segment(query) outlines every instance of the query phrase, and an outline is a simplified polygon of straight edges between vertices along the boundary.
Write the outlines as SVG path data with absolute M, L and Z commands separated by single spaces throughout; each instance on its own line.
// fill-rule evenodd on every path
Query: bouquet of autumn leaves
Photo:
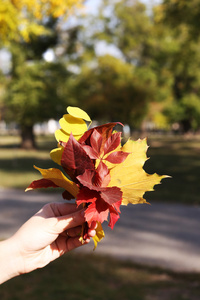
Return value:
M 87 113 L 76 107 L 67 107 L 67 113 L 59 121 L 61 129 L 56 130 L 55 137 L 58 143 L 58 148 L 52 150 L 50 153 L 52 160 L 62 167 L 65 174 L 58 168 L 43 169 L 35 167 L 41 174 L 43 178 L 32 182 L 26 190 L 30 190 L 38 188 L 56 187 L 60 187 L 64 189 L 62 196 L 67 200 L 75 199 L 77 206 L 83 205 L 85 208 L 85 218 L 86 222 L 83 226 L 80 238 L 83 242 L 87 237 L 88 224 L 94 221 L 97 222 L 96 236 L 93 238 L 96 249 L 97 244 L 104 236 L 104 232 L 101 224 L 105 221 L 109 221 L 108 226 L 113 228 L 120 216 L 120 206 L 130 204 L 147 203 L 143 196 L 146 191 L 152 191 L 155 184 L 159 184 L 162 178 L 167 177 L 154 174 L 150 175 L 144 171 L 143 166 L 147 158 L 146 153 L 148 147 L 145 139 L 133 141 L 130 138 L 122 147 L 121 142 L 121 132 L 116 132 L 112 129 L 119 123 L 110 123 L 89 129 L 88 128 L 91 124 L 91 120 Z

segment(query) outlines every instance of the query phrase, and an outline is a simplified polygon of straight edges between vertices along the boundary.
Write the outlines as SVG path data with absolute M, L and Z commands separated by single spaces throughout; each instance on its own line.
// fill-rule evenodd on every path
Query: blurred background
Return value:
M 147 137 L 149 148 L 148 155 L 151 159 L 146 162 L 144 169 L 149 173 L 167 174 L 173 177 L 155 188 L 155 192 L 147 193 L 145 198 L 158 209 L 156 216 L 162 210 L 163 215 L 154 226 L 157 230 L 166 217 L 163 212 L 170 206 L 170 212 L 184 210 L 182 215 L 176 218 L 176 222 L 191 228 L 194 234 L 196 259 L 200 262 L 200 238 L 198 226 L 200 197 L 200 49 L 200 0 L 140 0 L 70 0 L 47 0 L 0 0 L 0 160 L 1 228 L 10 211 L 10 222 L 14 221 L 11 212 L 13 207 L 18 215 L 17 227 L 24 219 L 19 215 L 22 208 L 29 204 L 17 205 L 13 200 L 14 194 L 22 197 L 22 192 L 33 180 L 41 178 L 33 168 L 33 164 L 43 168 L 55 167 L 49 156 L 49 151 L 56 146 L 54 132 L 59 126 L 58 121 L 66 111 L 67 106 L 77 106 L 85 110 L 96 124 L 118 121 L 123 123 L 123 141 Z M 123 260 L 108 256 L 100 256 L 97 249 L 95 254 L 71 254 L 69 259 L 65 257 L 44 269 L 12 280 L 0 288 L 1 299 L 41 299 L 45 296 L 49 299 L 117 299 L 155 300 L 160 299 L 192 300 L 200 299 L 200 269 L 174 270 L 165 263 L 165 268 L 157 263 L 148 265 L 145 260 L 126 260 L 126 254 Z M 30 205 L 28 215 L 34 213 L 35 205 Z M 136 210 L 132 216 L 139 219 L 140 213 Z M 187 213 L 192 208 L 196 214 L 190 213 L 186 223 Z M 0 240 L 7 236 L 2 228 Z M 45 191 L 45 201 L 52 197 Z M 165 233 L 169 234 L 167 221 L 165 225 Z M 188 259 L 193 255 L 188 249 Z M 182 234 L 188 235 L 183 228 Z M 4 205 L 9 205 L 4 212 Z M 5 203 L 6 193 L 9 197 Z M 146 228 L 150 226 L 146 221 Z

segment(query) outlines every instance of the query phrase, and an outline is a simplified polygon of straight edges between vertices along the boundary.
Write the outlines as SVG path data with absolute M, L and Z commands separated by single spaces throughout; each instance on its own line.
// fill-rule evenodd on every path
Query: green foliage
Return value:
M 179 122 L 183 127 L 182 130 L 188 130 L 192 129 L 197 130 L 200 126 L 200 102 L 199 97 L 195 94 L 187 94 L 178 102 L 173 102 L 170 106 L 166 107 L 165 112 L 171 123 Z
M 67 73 L 63 66 L 59 64 L 40 62 L 28 65 L 26 64 L 21 65 L 20 70 L 17 75 L 9 82 L 7 89 L 7 93 L 5 101 L 7 109 L 7 119 L 14 121 L 21 125 L 33 125 L 37 122 L 40 122 L 52 117 L 60 113 L 61 114 L 66 105 L 66 100 L 62 97 L 65 96 L 61 92 L 63 82 L 59 79 L 67 77 Z
M 199 0 L 189 0 L 191 1 L 183 0 L 164 0 L 162 5 L 161 8 L 161 13 L 163 18 L 173 26 L 176 26 L 182 24 L 187 24 L 194 38 L 198 33 L 199 35 L 200 17 L 200 8 L 199 4 L 200 4 Z
M 70 89 L 71 98 L 78 100 L 80 106 L 88 112 L 94 118 L 100 119 L 103 121 L 114 121 L 119 120 L 134 127 L 138 127 L 148 111 L 148 105 L 150 101 L 156 101 L 161 98 L 157 96 L 159 90 L 157 71 L 152 60 L 152 49 L 148 51 L 151 43 L 156 45 L 152 31 L 153 27 L 152 21 L 146 13 L 146 7 L 138 1 L 120 1 L 114 2 L 105 0 L 100 8 L 97 16 L 88 18 L 87 27 L 81 31 L 82 37 L 82 47 L 83 51 L 81 64 L 79 63 L 80 72 L 75 76 L 70 83 L 71 91 Z M 122 58 L 116 58 L 109 55 L 95 56 L 91 49 L 98 47 L 98 42 L 103 40 L 113 45 L 121 52 Z M 166 94 L 168 89 L 164 88 L 160 94 Z M 94 28 L 90 31 L 88 28 Z M 163 88 L 164 85 L 159 85 Z M 83 36 L 85 36 L 86 43 Z
M 105 55 L 98 58 L 93 65 L 86 66 L 82 68 L 82 72 L 73 78 L 71 82 L 71 96 L 73 101 L 77 99 L 83 109 L 87 111 L 93 118 L 109 121 L 115 121 L 119 120 L 122 122 L 136 126 L 146 112 L 147 104 L 151 94 L 154 90 L 156 81 L 154 73 L 144 67 L 139 69 L 132 65 L 109 55 Z
M 7 79 L 6 92 L 4 99 L 4 103 L 6 110 L 6 114 L 5 115 L 6 121 L 15 121 L 21 127 L 22 141 L 22 146 L 26 148 L 35 147 L 33 131 L 33 125 L 37 122 L 42 122 L 51 118 L 59 118 L 62 114 L 68 104 L 74 104 L 67 101 L 67 96 L 66 81 L 70 74 L 65 65 L 59 61 L 47 62 L 43 59 L 44 52 L 53 46 L 56 47 L 58 40 L 58 33 L 55 29 L 56 20 L 50 20 L 44 24 L 53 33 L 41 36 L 31 36 L 29 42 L 20 41 L 20 43 L 13 42 L 11 45 L 10 50 L 12 54 L 12 69 L 9 78 Z M 30 141 L 27 144 L 25 141 L 26 139 Z
M 199 52 L 200 40 L 198 36 L 194 33 L 199 31 L 199 19 L 200 9 L 199 11 L 200 0 L 195 0 L 189 1 L 165 0 L 161 5 L 156 8 L 155 18 L 157 25 L 168 29 L 170 44 L 175 46 L 172 52 L 165 56 L 167 70 L 170 72 L 173 83 L 171 87 L 172 95 L 171 105 L 168 105 L 165 111 L 171 122 L 179 122 L 184 133 L 192 129 L 197 130 L 199 126 L 200 88 L 200 56 Z
M 58 19 L 50 17 L 44 23 L 48 33 L 38 36 L 30 35 L 28 42 L 21 41 L 11 46 L 12 58 L 12 71 L 8 80 L 5 106 L 7 107 L 7 120 L 15 120 L 22 126 L 31 126 L 36 122 L 40 122 L 51 117 L 60 117 L 67 105 L 77 105 L 86 110 L 92 117 L 106 121 L 119 120 L 134 127 L 139 127 L 144 118 L 151 120 L 156 118 L 149 109 L 152 103 L 158 102 L 162 104 L 156 114 L 165 113 L 170 123 L 179 122 L 184 130 L 199 129 L 200 83 L 200 38 L 193 33 L 198 29 L 200 0 L 185 1 L 167 0 L 155 7 L 151 15 L 147 14 L 145 5 L 135 0 L 118 1 L 104 0 L 96 16 L 84 16 L 80 22 L 73 27 L 65 29 L 58 25 Z M 106 41 L 109 45 L 113 45 L 121 52 L 121 58 L 116 58 L 110 55 L 104 55 L 97 57 L 95 53 L 99 41 Z M 55 63 L 48 63 L 43 60 L 43 53 L 49 49 L 60 50 Z
M 143 53 L 147 43 L 150 38 L 151 40 L 152 30 L 153 25 L 150 19 L 146 13 L 146 6 L 138 1 L 131 1 L 125 0 L 127 1 L 123 1 L 117 2 L 115 9 L 116 17 L 118 20 L 117 24 L 113 32 L 113 38 L 117 41 L 116 43 L 117 47 L 121 50 L 127 61 L 141 65 L 144 63 L 143 58 Z

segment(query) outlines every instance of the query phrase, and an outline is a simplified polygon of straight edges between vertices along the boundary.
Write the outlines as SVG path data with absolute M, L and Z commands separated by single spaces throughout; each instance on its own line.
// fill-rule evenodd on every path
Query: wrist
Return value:
M 14 241 L 13 237 L 10 238 L 4 241 L 0 242 L 0 284 L 8 280 L 21 274 L 22 274 L 20 266 L 21 258 L 21 257 L 18 250 L 18 246 Z

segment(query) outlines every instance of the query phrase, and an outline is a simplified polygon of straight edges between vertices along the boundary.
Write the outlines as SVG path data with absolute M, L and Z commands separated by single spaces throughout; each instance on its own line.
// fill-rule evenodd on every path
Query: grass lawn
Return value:
M 200 300 L 200 274 L 181 274 L 148 267 L 139 266 L 129 262 L 119 261 L 109 257 L 100 256 L 93 254 L 89 255 L 73 253 L 64 255 L 63 257 L 44 268 L 22 276 L 13 279 L 3 284 L 0 288 L 0 299 L 7 300 L 26 300 L 24 299 L 35 300 L 45 299 L 52 300 L 91 300 L 172 300 Z
M 74 252 L 66 255 L 44 268 L 22 276 L 14 278 L 0 286 L 0 299 L 7 300 L 38 300 L 42 299 L 55 300 L 119 300 L 200 300 L 200 274 L 181 274 L 139 265 L 126 261 L 122 261 L 104 256 L 98 256 L 98 253 L 84 254 Z M 156 186 L 156 192 L 146 193 L 147 201 L 163 201 L 193 204 L 200 204 L 200 187 L 199 183 L 200 171 L 200 139 L 195 138 L 188 140 L 181 137 L 163 136 L 149 136 L 148 141 L 150 147 L 148 151 L 149 158 L 144 167 L 148 173 L 154 173 L 172 175 L 171 179 L 163 180 L 163 184 Z M 19 149 L 19 137 L 0 137 L 0 186 L 11 188 L 26 188 L 34 180 L 40 178 L 40 173 L 33 168 L 34 164 L 43 168 L 58 167 L 49 159 L 49 151 L 56 146 L 53 135 L 46 137 L 38 137 L 38 151 L 26 151 Z
M 38 151 L 29 151 L 23 150 L 19 148 L 20 140 L 18 136 L 10 136 L 2 137 L 1 135 L 0 140 L 0 186 L 7 188 L 19 188 L 24 189 L 34 180 L 41 178 L 41 176 L 39 172 L 33 168 L 33 165 L 43 168 L 58 167 L 50 158 L 49 153 L 51 149 L 56 148 L 56 144 L 55 140 L 53 136 L 37 137 Z
M 157 185 L 155 188 L 156 192 L 148 193 L 147 198 L 149 201 L 153 200 L 191 204 L 200 204 L 200 186 L 199 182 L 200 174 L 200 137 L 187 139 L 181 136 L 161 136 L 155 137 L 149 137 L 148 142 L 150 146 L 147 154 L 150 158 L 145 165 L 145 170 L 150 173 L 155 172 L 159 174 L 164 174 L 169 175 L 173 178 L 163 180 L 161 185 Z
M 147 154 L 150 158 L 145 164 L 145 170 L 149 173 L 154 173 L 170 175 L 173 178 L 163 180 L 162 184 L 156 186 L 156 192 L 150 192 L 146 194 L 146 199 L 149 201 L 161 201 L 194 204 L 200 204 L 200 186 L 199 182 L 200 174 L 200 138 L 194 138 L 186 139 L 180 136 L 149 136 L 147 140 L 150 147 Z M 38 151 L 26 151 L 19 149 L 19 137 L 0 137 L 0 186 L 10 188 L 20 188 L 25 189 L 32 181 L 40 178 L 39 172 L 33 168 L 33 164 L 42 168 L 59 167 L 50 158 L 49 151 L 57 146 L 53 135 L 51 136 L 37 137 Z

